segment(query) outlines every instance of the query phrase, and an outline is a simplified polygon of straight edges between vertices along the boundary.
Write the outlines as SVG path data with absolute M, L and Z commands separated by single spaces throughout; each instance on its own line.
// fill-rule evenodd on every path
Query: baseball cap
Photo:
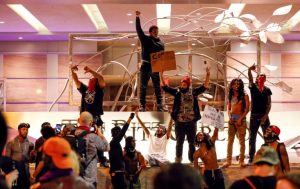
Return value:
M 20 123 L 18 126 L 18 130 L 25 127 L 26 128 L 30 128 L 30 124 L 28 123 Z
M 55 166 L 61 169 L 66 169 L 73 168 L 73 161 L 71 155 L 71 151 L 72 153 L 71 147 L 68 141 L 60 137 L 50 137 L 44 144 L 43 149 L 45 154 L 51 157 L 53 162 Z
M 256 164 L 261 162 L 265 162 L 272 165 L 275 165 L 279 163 L 279 159 L 277 154 L 275 150 L 271 147 L 267 146 L 262 146 L 257 152 L 255 155 L 254 159 L 253 164 Z
M 272 125 L 268 127 L 270 127 L 271 128 L 272 132 L 274 132 L 278 137 L 281 131 L 276 125 Z
M 181 81 L 182 82 L 184 82 L 188 85 L 190 85 L 191 81 L 189 76 L 185 76 Z

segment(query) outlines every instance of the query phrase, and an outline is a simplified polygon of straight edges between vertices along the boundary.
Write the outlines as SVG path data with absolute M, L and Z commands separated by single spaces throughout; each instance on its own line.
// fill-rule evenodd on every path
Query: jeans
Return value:
M 196 122 L 192 121 L 190 122 L 175 122 L 175 126 L 176 142 L 176 159 L 180 159 L 182 158 L 183 144 L 185 139 L 185 135 L 187 135 L 187 139 L 189 144 L 188 159 L 189 157 L 190 162 L 193 162 L 193 155 L 195 151 L 195 147 L 194 145 L 196 134 Z
M 211 189 L 225 189 L 224 178 L 223 174 L 221 170 L 222 169 L 217 169 L 213 170 L 205 170 L 203 176 L 206 183 L 208 187 L 206 188 Z
M 237 126 L 234 124 L 229 124 L 228 131 L 228 137 L 227 154 L 227 162 L 230 163 L 231 163 L 232 157 L 232 153 L 233 143 L 237 132 L 240 146 L 240 149 L 239 162 L 243 162 L 245 157 L 245 138 L 247 125 L 246 124 L 246 119 L 244 119 L 241 126 Z
M 254 155 L 256 151 L 256 139 L 259 127 L 261 125 L 261 126 L 263 133 L 263 135 L 270 124 L 270 122 L 268 116 L 264 124 L 263 125 L 260 124 L 262 116 L 264 115 L 255 114 L 251 114 L 250 119 L 250 128 L 249 145 L 249 162 L 251 163 L 253 159 Z
M 152 82 L 154 89 L 156 97 L 157 104 L 161 104 L 162 97 L 161 95 L 160 80 L 159 73 L 157 72 L 152 72 L 151 65 L 152 64 L 143 62 L 140 69 L 140 102 L 141 106 L 146 106 L 146 91 L 150 77 L 152 80 Z

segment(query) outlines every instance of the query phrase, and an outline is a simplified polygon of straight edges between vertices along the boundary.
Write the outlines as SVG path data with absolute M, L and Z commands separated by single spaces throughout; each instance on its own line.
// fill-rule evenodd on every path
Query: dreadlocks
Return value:
M 209 135 L 210 134 L 204 133 L 203 132 L 204 138 L 202 141 L 198 140 L 198 135 L 202 132 L 198 132 L 200 133 L 197 133 L 195 140 L 195 145 L 198 147 L 200 147 L 201 143 L 205 143 L 207 150 L 209 151 L 214 145 L 211 141 L 211 139 Z
M 238 92 L 238 96 L 237 97 L 238 101 L 242 100 L 242 108 L 244 113 L 246 106 L 245 97 L 244 84 L 242 80 L 243 79 L 237 78 L 233 79 L 230 83 L 229 90 L 229 94 L 228 99 L 229 97 L 229 101 L 230 103 L 233 97 L 234 93 L 234 91 L 233 86 L 235 82 L 238 82 L 239 84 Z

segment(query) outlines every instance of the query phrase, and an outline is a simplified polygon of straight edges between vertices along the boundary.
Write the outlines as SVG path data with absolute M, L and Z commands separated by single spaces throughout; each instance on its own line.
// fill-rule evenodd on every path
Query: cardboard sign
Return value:
M 206 105 L 203 113 L 202 120 L 201 120 L 203 124 L 205 124 L 216 127 L 216 128 L 223 129 L 224 127 L 224 113 L 220 111 L 217 111 L 215 108 L 208 105 Z
M 175 52 L 173 51 L 161 51 L 163 52 L 152 53 L 151 56 L 151 60 L 152 72 L 159 72 L 171 70 L 176 70 L 176 65 Z

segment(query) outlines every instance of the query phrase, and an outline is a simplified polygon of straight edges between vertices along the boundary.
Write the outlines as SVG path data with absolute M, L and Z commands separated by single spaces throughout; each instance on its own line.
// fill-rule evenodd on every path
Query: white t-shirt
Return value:
M 150 156 L 151 155 L 155 154 L 159 155 L 163 157 L 166 157 L 166 146 L 168 141 L 167 136 L 167 134 L 160 138 L 156 137 L 154 133 L 150 132 L 149 137 L 149 148 L 148 152 Z

